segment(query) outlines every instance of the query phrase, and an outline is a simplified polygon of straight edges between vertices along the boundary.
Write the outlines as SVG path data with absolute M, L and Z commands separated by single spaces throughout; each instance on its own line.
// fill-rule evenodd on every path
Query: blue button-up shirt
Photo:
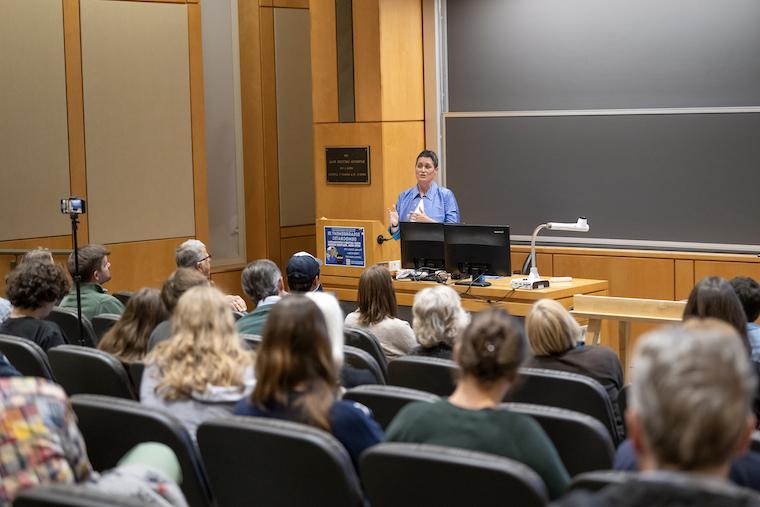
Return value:
M 409 221 L 409 215 L 416 210 L 419 204 L 420 200 L 423 200 L 424 211 L 426 215 L 437 222 L 446 223 L 460 223 L 460 215 L 458 205 L 455 197 L 452 191 L 438 185 L 434 180 L 425 195 L 421 196 L 417 185 L 401 193 L 398 198 L 396 205 L 396 209 L 399 215 L 399 221 Z M 394 239 L 399 239 L 400 235 L 400 229 L 393 235 Z

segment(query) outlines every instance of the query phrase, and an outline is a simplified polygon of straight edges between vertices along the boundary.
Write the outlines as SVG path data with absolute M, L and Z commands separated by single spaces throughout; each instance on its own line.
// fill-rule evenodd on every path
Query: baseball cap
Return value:
M 321 261 L 305 251 L 301 251 L 294 254 L 290 259 L 287 265 L 286 271 L 288 279 L 306 282 L 314 279 L 320 272 Z

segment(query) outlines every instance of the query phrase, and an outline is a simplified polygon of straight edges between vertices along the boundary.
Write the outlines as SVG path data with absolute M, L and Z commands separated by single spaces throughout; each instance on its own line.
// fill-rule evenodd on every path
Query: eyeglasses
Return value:
M 208 255 L 207 256 L 203 258 L 196 262 L 199 263 L 206 261 L 204 260 L 211 259 L 211 255 L 210 254 Z

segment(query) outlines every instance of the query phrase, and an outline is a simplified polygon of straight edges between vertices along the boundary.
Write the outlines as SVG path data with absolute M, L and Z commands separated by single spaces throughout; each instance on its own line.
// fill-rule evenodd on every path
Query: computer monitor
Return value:
M 464 224 L 446 224 L 444 229 L 445 235 L 445 268 L 449 273 L 475 277 L 482 275 L 511 276 L 511 271 L 509 226 L 468 225 Z
M 429 268 L 434 269 L 444 269 L 445 264 L 444 243 L 444 225 L 440 223 L 400 222 L 401 252 L 402 267 L 409 269 Z

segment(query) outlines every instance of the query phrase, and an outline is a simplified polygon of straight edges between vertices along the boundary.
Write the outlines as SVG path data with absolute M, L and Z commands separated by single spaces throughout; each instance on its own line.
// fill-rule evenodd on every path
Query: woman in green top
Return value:
M 528 345 L 520 324 L 503 310 L 492 309 L 475 315 L 472 322 L 455 345 L 454 358 L 460 367 L 461 375 L 455 392 L 448 398 L 433 403 L 418 402 L 407 405 L 392 422 L 386 433 L 386 441 L 422 443 L 454 447 L 500 455 L 523 463 L 533 469 L 544 481 L 551 498 L 557 498 L 563 493 L 571 480 L 552 443 L 538 424 L 531 418 L 499 407 L 506 393 L 516 380 L 518 369 L 528 354 Z

